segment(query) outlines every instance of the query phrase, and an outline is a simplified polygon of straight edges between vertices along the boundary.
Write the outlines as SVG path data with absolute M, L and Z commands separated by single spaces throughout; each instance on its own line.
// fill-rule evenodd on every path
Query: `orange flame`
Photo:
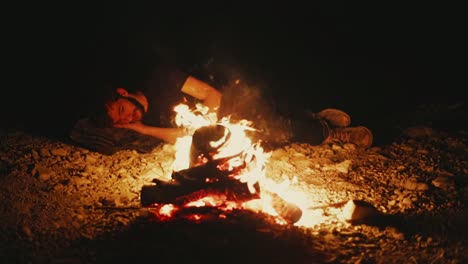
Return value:
M 302 217 L 293 225 L 300 226 L 311 227 L 319 224 L 323 222 L 325 218 L 320 210 L 312 210 L 308 209 L 317 204 L 307 193 L 301 192 L 298 186 L 297 177 L 290 180 L 286 180 L 280 183 L 275 182 L 266 176 L 266 164 L 268 163 L 271 153 L 266 153 L 259 142 L 254 142 L 244 133 L 249 130 L 255 130 L 252 126 L 252 122 L 245 120 L 232 124 L 229 117 L 223 117 L 219 122 L 216 114 L 208 111 L 208 107 L 198 104 L 195 109 L 190 109 L 186 104 L 179 104 L 174 108 L 176 115 L 175 121 L 178 126 L 186 129 L 189 135 L 178 139 L 175 145 L 176 152 L 174 162 L 172 167 L 173 171 L 177 171 L 187 169 L 190 163 L 190 149 L 192 141 L 192 135 L 200 127 L 220 124 L 228 128 L 231 133 L 229 140 L 222 145 L 214 158 L 218 158 L 229 157 L 238 153 L 245 153 L 240 157 L 236 157 L 229 160 L 227 164 L 233 168 L 238 167 L 243 163 L 247 163 L 247 167 L 233 177 L 246 184 L 251 192 L 255 193 L 254 184 L 258 183 L 262 191 L 260 195 L 260 199 L 251 200 L 240 205 L 226 201 L 221 201 L 224 197 L 202 197 L 201 199 L 185 204 L 186 207 L 211 206 L 222 207 L 223 210 L 229 210 L 240 207 L 244 209 L 259 211 L 269 214 L 273 216 L 279 216 L 274 208 L 271 194 L 276 194 L 284 200 L 296 205 L 302 210 Z M 161 208 L 158 214 L 168 216 L 177 209 L 173 207 Z M 220 145 L 220 142 L 210 142 L 211 146 L 216 147 Z M 278 224 L 285 224 L 286 222 L 278 217 Z

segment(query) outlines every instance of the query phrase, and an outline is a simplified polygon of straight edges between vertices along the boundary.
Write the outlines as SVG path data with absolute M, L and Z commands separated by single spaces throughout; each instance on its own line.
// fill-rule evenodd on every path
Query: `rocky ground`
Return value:
M 388 144 L 381 144 L 367 150 L 359 149 L 350 144 L 342 145 L 337 144 L 315 147 L 305 144 L 291 144 L 273 151 L 267 167 L 267 177 L 278 182 L 289 179 L 292 183 L 291 188 L 306 193 L 311 205 L 319 208 L 304 210 L 304 217 L 320 219 L 315 225 L 291 224 L 278 224 L 269 215 L 247 210 L 239 210 L 218 218 L 199 222 L 183 220 L 158 221 L 149 209 L 140 206 L 140 190 L 155 178 L 165 179 L 169 176 L 174 154 L 174 146 L 162 145 L 150 153 L 143 154 L 128 150 L 109 156 L 98 154 L 61 140 L 35 135 L 16 129 L 2 130 L 0 142 L 0 211 L 2 218 L 0 225 L 0 263 L 92 263 L 151 260 L 156 261 L 202 263 L 210 262 L 275 263 L 466 263 L 468 259 L 466 224 L 468 220 L 466 205 L 467 199 L 468 150 L 466 131 L 455 130 L 447 131 L 426 126 L 408 126 Z M 363 201 L 377 211 L 378 216 L 371 221 L 351 223 L 338 217 L 342 204 L 334 207 L 320 206 L 349 200 Z

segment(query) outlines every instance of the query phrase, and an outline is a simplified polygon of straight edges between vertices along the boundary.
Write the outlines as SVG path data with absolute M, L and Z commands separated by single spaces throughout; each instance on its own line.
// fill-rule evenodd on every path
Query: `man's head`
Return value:
M 116 93 L 114 98 L 105 102 L 105 106 L 107 115 L 111 120 L 113 124 L 126 124 L 136 122 L 141 120 L 143 116 L 148 110 L 148 103 L 147 99 L 143 93 L 139 92 L 129 93 L 126 89 L 122 88 L 117 88 Z

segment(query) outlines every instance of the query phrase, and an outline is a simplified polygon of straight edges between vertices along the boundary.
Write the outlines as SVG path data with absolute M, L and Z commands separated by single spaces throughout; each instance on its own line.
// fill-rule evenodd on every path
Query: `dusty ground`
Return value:
M 140 206 L 140 189 L 154 178 L 168 178 L 175 148 L 170 145 L 164 145 L 147 154 L 141 154 L 130 150 L 107 156 L 85 150 L 67 142 L 15 130 L 3 130 L 0 139 L 0 211 L 2 218 L 0 225 L 0 263 L 92 263 L 152 260 L 156 261 L 202 263 L 210 262 L 275 263 L 466 263 L 468 259 L 466 224 L 468 220 L 466 205 L 467 199 L 468 149 L 465 131 L 446 131 L 427 127 L 406 127 L 391 143 L 379 145 L 367 150 L 357 149 L 352 145 L 331 145 L 315 147 L 305 144 L 293 144 L 274 151 L 267 166 L 267 176 L 277 182 L 298 179 L 290 188 L 306 193 L 311 205 L 320 205 L 346 201 L 352 199 L 368 202 L 382 214 L 378 221 L 366 221 L 362 224 L 351 224 L 338 217 L 341 207 L 304 210 L 304 217 L 322 219 L 316 225 L 307 227 L 297 223 L 293 225 L 279 225 L 268 215 L 242 210 L 229 213 L 226 218 L 196 222 L 183 220 L 160 222 L 146 209 Z

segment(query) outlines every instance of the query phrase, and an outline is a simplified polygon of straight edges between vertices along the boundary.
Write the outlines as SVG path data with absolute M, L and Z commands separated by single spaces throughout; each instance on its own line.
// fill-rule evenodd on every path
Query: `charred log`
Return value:
M 258 184 L 254 185 L 256 190 L 255 193 L 251 193 L 247 185 L 234 179 L 228 179 L 210 183 L 200 183 L 180 184 L 173 181 L 152 185 L 142 186 L 141 195 L 140 199 L 142 206 L 149 206 L 153 204 L 169 203 L 181 205 L 190 201 L 212 194 L 220 194 L 225 195 L 228 200 L 241 202 L 253 199 L 259 198 L 259 192 L 260 190 Z
M 252 194 L 249 189 L 247 184 L 229 176 L 236 173 L 236 171 L 242 169 L 243 165 L 233 171 L 221 170 L 217 167 L 226 160 L 211 161 L 199 166 L 183 170 L 177 172 L 173 172 L 171 181 L 152 180 L 156 185 L 143 186 L 140 199 L 142 206 L 148 206 L 157 203 L 173 203 L 179 201 L 188 200 L 184 198 L 191 194 L 202 190 L 207 193 L 211 192 L 218 193 L 222 193 L 230 199 L 239 200 L 258 198 L 260 190 L 258 183 L 254 186 L 256 194 Z
M 234 158 L 232 157 L 225 158 L 209 161 L 201 165 L 189 168 L 184 170 L 178 171 L 174 171 L 171 176 L 172 179 L 178 183 L 182 184 L 199 183 L 203 183 L 211 181 L 225 180 L 231 175 L 237 174 L 240 170 L 244 169 L 246 165 L 245 163 L 241 166 L 237 167 L 232 170 L 223 169 L 223 164 L 227 163 L 229 159 Z

